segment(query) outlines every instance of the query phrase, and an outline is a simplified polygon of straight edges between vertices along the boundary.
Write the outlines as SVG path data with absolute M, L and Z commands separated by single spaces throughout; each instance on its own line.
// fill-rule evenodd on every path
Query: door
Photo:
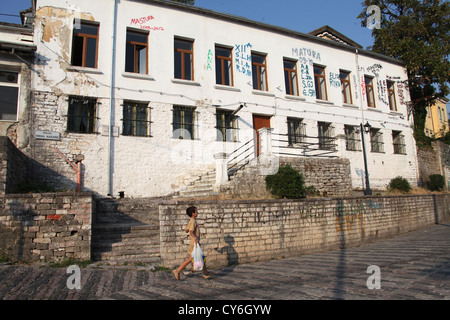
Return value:
M 258 130 L 262 128 L 270 128 L 270 121 L 271 117 L 269 116 L 255 115 L 254 113 L 253 118 L 253 127 L 256 133 L 255 138 L 256 139 L 255 144 L 255 151 L 257 156 L 259 156 L 261 151 L 260 138 L 260 136 Z

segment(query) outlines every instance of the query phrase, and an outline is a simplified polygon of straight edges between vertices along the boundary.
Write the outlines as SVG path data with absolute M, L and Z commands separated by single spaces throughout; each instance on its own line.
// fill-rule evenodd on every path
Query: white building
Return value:
M 404 66 L 400 61 L 361 49 L 358 45 L 341 36 L 330 28 L 324 28 L 320 37 L 281 28 L 192 6 L 166 1 L 101 0 L 87 1 L 37 0 L 34 40 L 37 47 L 35 67 L 38 72 L 33 74 L 34 106 L 30 117 L 33 122 L 33 136 L 30 155 L 45 174 L 43 181 L 66 189 L 73 186 L 77 174 L 53 147 L 69 159 L 78 154 L 84 155 L 82 170 L 83 190 L 91 190 L 101 195 L 116 195 L 123 190 L 127 196 L 163 196 L 173 193 L 197 175 L 215 169 L 214 155 L 221 152 L 230 153 L 248 142 L 254 142 L 254 129 L 273 127 L 273 153 L 285 156 L 335 156 L 350 159 L 353 185 L 355 189 L 363 189 L 364 168 L 360 124 L 371 124 L 371 133 L 365 135 L 368 168 L 372 188 L 384 188 L 392 177 L 402 176 L 417 184 L 417 157 L 407 105 L 409 94 L 403 82 L 407 79 Z M 35 135 L 47 131 L 49 136 Z

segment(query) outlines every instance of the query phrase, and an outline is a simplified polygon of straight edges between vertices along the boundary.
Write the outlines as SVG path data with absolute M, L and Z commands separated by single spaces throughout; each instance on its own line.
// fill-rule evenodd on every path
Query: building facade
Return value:
M 364 186 L 365 168 L 362 149 L 364 137 L 371 188 L 385 188 L 390 179 L 400 175 L 417 184 L 417 158 L 407 103 L 410 99 L 405 82 L 407 78 L 404 66 L 400 61 L 366 51 L 351 43 L 326 39 L 188 5 L 167 1 L 148 0 L 144 1 L 79 0 L 68 3 L 63 1 L 37 0 L 34 42 L 37 48 L 32 82 L 33 102 L 29 118 L 33 133 L 27 148 L 42 182 L 63 189 L 74 188 L 77 173 L 69 163 L 81 162 L 82 189 L 92 191 L 102 196 L 117 196 L 120 191 L 131 197 L 165 196 L 176 192 L 195 176 L 215 169 L 216 154 L 231 154 L 240 147 L 253 143 L 250 153 L 256 156 L 261 154 L 259 128 L 271 128 L 271 145 L 273 154 L 281 156 L 337 157 L 350 159 L 353 188 L 361 190 Z M 361 133 L 364 124 L 369 124 L 368 133 Z
M 425 123 L 425 133 L 428 137 L 437 138 L 443 137 L 449 130 L 448 118 L 446 104 L 449 100 L 445 98 L 441 98 L 436 100 L 436 102 L 431 106 L 427 108 L 427 117 Z

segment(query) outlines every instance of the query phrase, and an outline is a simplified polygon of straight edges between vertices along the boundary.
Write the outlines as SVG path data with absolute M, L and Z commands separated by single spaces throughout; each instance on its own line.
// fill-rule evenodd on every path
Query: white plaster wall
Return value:
M 417 178 L 416 152 L 406 108 L 409 94 L 403 90 L 404 104 L 401 104 L 397 93 L 398 113 L 390 113 L 388 105 L 377 100 L 377 111 L 368 111 L 364 99 L 362 103 L 355 53 L 339 49 L 322 42 L 315 42 L 234 22 L 148 3 L 122 0 L 119 5 L 118 14 L 115 86 L 115 102 L 113 106 L 113 124 L 121 130 L 122 102 L 126 99 L 151 102 L 151 137 L 129 137 L 121 135 L 113 139 L 114 150 L 112 154 L 114 195 L 123 190 L 127 196 L 156 196 L 165 195 L 175 190 L 196 174 L 214 169 L 213 153 L 232 150 L 253 138 L 252 114 L 272 115 L 271 125 L 276 133 L 287 133 L 286 117 L 305 118 L 307 135 L 317 136 L 317 121 L 333 122 L 336 136 L 344 133 L 344 124 L 360 125 L 362 118 L 383 131 L 385 152 L 381 154 L 367 153 L 372 187 L 384 188 L 391 178 L 401 175 L 415 183 Z M 60 96 L 58 114 L 67 114 L 67 97 L 72 94 L 98 97 L 102 104 L 98 107 L 99 127 L 109 125 L 112 43 L 113 1 L 99 0 L 94 2 L 86 0 L 71 1 L 70 7 L 63 1 L 37 0 L 38 19 L 35 37 L 40 63 L 37 67 L 40 73 L 34 80 L 36 90 L 57 92 Z M 238 48 L 243 51 L 245 44 L 248 55 L 250 50 L 267 54 L 268 92 L 254 92 L 252 85 L 252 77 L 237 72 L 235 59 L 233 62 L 234 85 L 232 90 L 215 85 L 215 59 L 208 63 L 208 52 L 214 53 L 215 44 L 231 46 L 235 58 Z M 68 153 L 82 152 L 86 157 L 84 187 L 102 194 L 107 194 L 108 160 L 108 137 L 100 135 L 75 135 L 65 132 L 65 127 L 53 128 L 63 133 L 63 139 L 58 145 L 65 146 Z M 298 66 L 299 90 L 302 94 L 301 64 L 308 65 L 313 76 L 312 62 L 326 67 L 328 101 L 333 103 L 318 103 L 314 96 L 287 97 L 284 89 L 283 57 L 299 60 Z M 70 59 L 73 19 L 79 17 L 100 22 L 100 35 L 98 69 L 92 70 L 70 68 Z M 138 28 L 151 28 L 149 36 L 149 74 L 143 77 L 134 77 L 124 73 L 126 32 L 127 27 Z M 172 139 L 172 105 L 196 106 L 199 113 L 198 125 L 200 130 L 199 141 L 183 141 Z M 173 81 L 173 44 L 175 36 L 194 39 L 194 81 Z M 245 102 L 245 106 L 239 113 L 239 143 L 215 142 L 215 105 L 232 111 Z M 396 64 L 361 54 L 359 58 L 360 74 L 374 75 L 370 68 L 377 64 L 382 65 L 377 78 L 382 81 L 390 77 L 406 80 L 405 68 Z M 343 105 L 340 87 L 331 86 L 329 73 L 338 74 L 340 68 L 351 72 L 353 105 Z M 345 151 L 345 143 L 341 141 L 338 156 L 351 159 L 353 187 L 362 188 L 361 171 L 364 167 L 362 153 Z M 392 155 L 392 130 L 402 131 L 406 140 L 407 155 Z M 62 8 L 55 11 L 44 11 L 47 6 Z M 52 17 L 44 16 L 46 12 L 53 12 Z M 365 143 L 370 151 L 368 135 Z M 47 34 L 52 24 L 51 37 Z

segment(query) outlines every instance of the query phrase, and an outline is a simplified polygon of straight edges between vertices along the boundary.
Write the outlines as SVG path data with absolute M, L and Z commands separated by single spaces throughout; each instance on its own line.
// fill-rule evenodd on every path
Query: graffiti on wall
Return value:
M 139 26 L 142 29 L 154 31 L 164 31 L 164 28 L 160 26 L 157 26 L 149 25 L 149 23 L 153 23 L 155 19 L 153 16 L 149 15 L 150 16 L 145 16 L 138 18 L 132 18 L 130 22 L 130 23 L 133 27 L 133 25 Z
M 314 97 L 315 93 L 314 82 L 310 72 L 310 66 L 307 64 L 303 64 L 302 62 L 301 67 L 301 76 L 303 92 L 303 96 L 308 97 Z
M 338 73 L 336 73 L 330 72 L 329 75 L 330 86 L 336 88 L 340 88 L 341 84 L 340 78 L 340 74 Z
M 314 61 L 321 61 L 321 57 L 320 53 L 316 51 L 309 48 L 293 48 L 292 51 L 292 56 L 296 57 L 299 59 L 300 63 L 312 65 Z
M 235 63 L 237 72 L 238 72 L 245 75 L 250 76 L 252 75 L 251 56 L 251 50 L 252 46 L 249 42 L 248 44 L 241 45 L 243 44 L 236 44 L 235 47 Z

